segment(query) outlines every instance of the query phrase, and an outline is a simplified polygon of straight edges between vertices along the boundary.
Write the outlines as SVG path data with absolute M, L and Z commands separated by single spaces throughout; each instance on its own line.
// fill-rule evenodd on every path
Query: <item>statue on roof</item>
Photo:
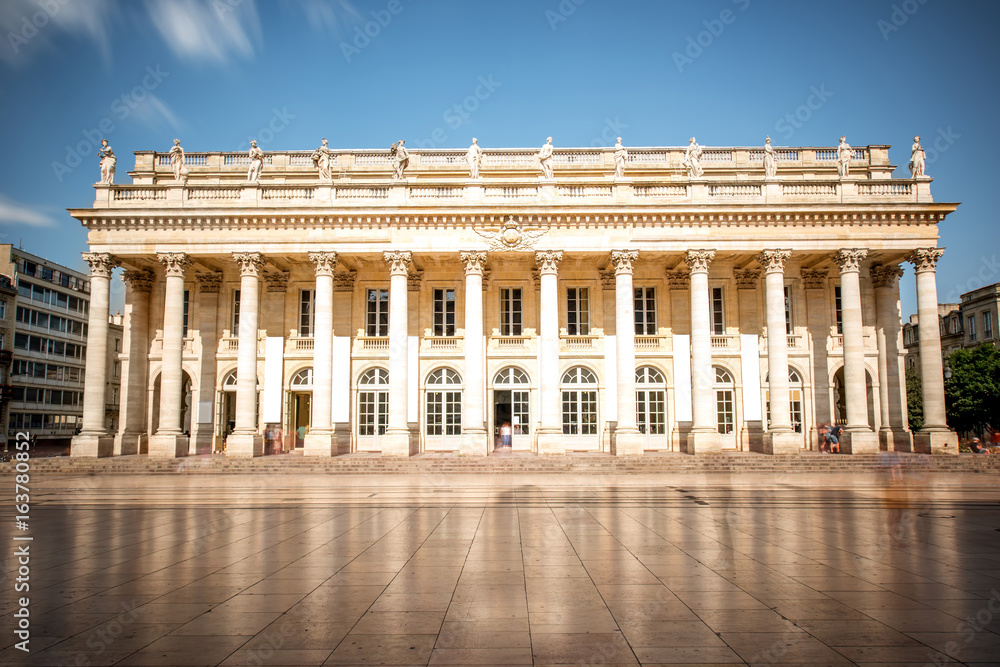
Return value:
M 698 178 L 704 175 L 704 171 L 700 163 L 700 159 L 703 153 L 702 149 L 697 143 L 695 137 L 691 137 L 682 163 L 687 169 L 690 178 Z
M 101 143 L 102 145 L 99 150 L 101 181 L 102 184 L 113 184 L 116 164 L 117 159 L 107 139 L 102 139 Z
M 772 146 L 770 137 L 768 136 L 765 141 L 763 156 L 763 164 L 766 178 L 773 178 L 776 176 L 778 167 L 776 153 Z
M 911 158 L 909 163 L 909 167 L 912 177 L 916 178 L 925 176 L 925 168 L 926 154 L 920 143 L 920 136 L 915 136 L 913 145 L 911 151 Z
M 850 145 L 846 142 L 846 136 L 841 136 L 837 150 L 838 172 L 841 178 L 845 178 L 849 176 L 850 167 L 850 163 L 853 158 L 853 150 Z
M 470 171 L 470 179 L 476 179 L 480 178 L 479 172 L 483 155 L 483 152 L 476 138 L 472 138 L 472 143 L 467 152 L 466 157 Z
M 181 147 L 179 139 L 174 139 L 174 144 L 169 151 L 169 155 L 171 166 L 173 172 L 174 180 L 178 182 L 187 182 L 188 171 L 185 167 L 186 160 L 183 148 Z
M 320 180 L 327 181 L 332 180 L 332 162 L 333 154 L 332 150 L 328 148 L 328 140 L 323 138 L 320 146 L 314 152 L 311 157 L 313 163 L 318 171 Z
M 548 137 L 545 146 L 544 144 L 537 155 L 539 161 L 543 179 L 554 179 L 552 164 L 552 160 L 554 149 L 552 143 L 552 137 Z
M 615 170 L 615 178 L 623 178 L 625 173 L 626 164 L 628 157 L 628 150 L 623 146 L 621 137 L 618 137 L 614 152 Z
M 263 152 L 258 146 L 256 140 L 251 140 L 250 148 L 248 153 L 249 159 L 249 167 L 247 177 L 247 182 L 257 182 L 262 171 L 263 163 Z

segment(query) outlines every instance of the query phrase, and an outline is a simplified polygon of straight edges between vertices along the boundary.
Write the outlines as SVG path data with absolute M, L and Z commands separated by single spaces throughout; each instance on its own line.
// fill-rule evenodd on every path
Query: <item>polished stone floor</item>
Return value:
M 0 494 L 0 612 L 0 665 L 730 665 L 734 664 L 871 665 L 1000 664 L 1000 476 L 978 474 L 900 473 L 887 475 L 464 475 L 325 476 L 321 475 L 167 475 L 33 478 L 29 533 L 14 531 L 12 475 L 5 475 Z M 14 535 L 31 535 L 30 655 L 14 649 L 14 645 Z

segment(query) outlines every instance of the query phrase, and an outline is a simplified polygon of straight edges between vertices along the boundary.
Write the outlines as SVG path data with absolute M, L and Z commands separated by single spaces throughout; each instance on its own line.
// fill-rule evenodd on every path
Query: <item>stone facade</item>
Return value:
M 932 201 L 929 178 L 892 179 L 887 145 L 856 148 L 848 177 L 838 175 L 837 148 L 776 148 L 778 175 L 765 178 L 762 148 L 701 148 L 701 175 L 688 176 L 684 148 L 629 148 L 624 176 L 617 176 L 613 149 L 554 149 L 552 179 L 540 179 L 534 149 L 484 149 L 478 178 L 470 180 L 465 150 L 412 151 L 403 177 L 397 179 L 387 151 L 332 151 L 332 181 L 321 179 L 308 152 L 266 153 L 258 181 L 245 182 L 248 159 L 244 154 L 186 152 L 187 182 L 172 180 L 169 154 L 138 151 L 131 185 L 97 184 L 94 206 L 70 211 L 89 231 L 93 294 L 106 294 L 110 265 L 125 267 L 126 303 L 120 428 L 114 433 L 87 419 L 72 453 L 78 456 L 141 453 L 168 457 L 216 451 L 243 458 L 297 446 L 315 457 L 376 450 L 388 457 L 443 450 L 478 456 L 492 453 L 502 426 L 510 424 L 513 449 L 550 455 L 583 450 L 635 456 L 651 450 L 711 453 L 730 448 L 789 455 L 816 446 L 816 425 L 836 421 L 846 425 L 845 450 L 860 454 L 885 449 L 953 453 L 955 436 L 944 427 L 943 384 L 925 383 L 926 436 L 914 443 L 905 424 L 898 281 L 904 261 L 915 265 L 920 306 L 935 305 L 938 225 L 957 205 Z M 920 339 L 922 350 L 941 349 L 933 329 Z M 102 369 L 87 366 L 87 381 L 105 382 Z M 108 316 L 94 304 L 90 329 Z

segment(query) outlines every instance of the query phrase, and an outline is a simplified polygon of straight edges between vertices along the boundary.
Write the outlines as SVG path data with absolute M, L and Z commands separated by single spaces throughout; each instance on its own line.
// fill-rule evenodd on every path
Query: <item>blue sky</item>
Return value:
M 956 300 L 960 292 L 1000 280 L 996 212 L 1000 190 L 993 182 L 1000 147 L 996 128 L 998 43 L 993 33 L 1000 22 L 1000 4 L 994 1 L 848 0 L 821 3 L 784 0 L 611 1 L 607 0 L 512 0 L 488 3 L 453 0 L 177 0 L 118 2 L 111 0 L 5 0 L 0 6 L 0 89 L 6 157 L 0 167 L 0 240 L 80 269 L 87 234 L 64 210 L 91 205 L 99 171 L 95 146 L 106 136 L 119 156 L 117 183 L 126 182 L 134 150 L 168 150 L 175 136 L 191 151 L 244 149 L 255 136 L 265 150 L 312 149 L 324 135 L 335 148 L 381 148 L 402 137 L 411 146 L 466 147 L 474 135 L 484 147 L 537 147 L 551 134 L 557 146 L 611 145 L 619 134 L 627 145 L 682 145 L 694 134 L 702 145 L 759 145 L 768 133 L 776 145 L 834 145 L 843 133 L 853 145 L 890 144 L 897 177 L 905 176 L 912 136 L 922 134 L 935 200 L 963 203 L 941 226 L 941 245 L 948 249 L 938 268 L 939 300 Z M 915 310 L 912 269 L 901 282 L 904 317 Z M 819 90 L 804 122 L 786 121 Z

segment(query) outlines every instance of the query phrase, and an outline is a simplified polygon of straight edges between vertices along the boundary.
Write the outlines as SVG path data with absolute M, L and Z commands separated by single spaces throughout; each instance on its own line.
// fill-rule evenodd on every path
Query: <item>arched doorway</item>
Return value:
M 794 369 L 789 366 L 789 401 L 790 419 L 793 431 L 798 434 L 804 434 L 803 384 L 800 374 Z M 769 388 L 765 390 L 765 402 L 766 420 L 768 428 L 770 430 L 770 391 Z M 765 388 L 769 386 L 769 380 L 770 378 L 769 373 L 765 377 Z
M 439 368 L 428 375 L 425 387 L 425 450 L 451 450 L 460 448 L 458 437 L 462 432 L 462 409 L 463 389 L 461 376 L 451 368 Z
M 219 449 L 216 451 L 225 451 L 225 441 L 235 428 L 236 416 L 237 369 L 234 368 L 224 376 L 218 394 L 216 433 Z M 259 391 L 260 383 L 258 377 L 255 389 L 256 405 L 254 424 L 259 424 Z
M 179 427 L 185 435 L 190 435 L 192 417 L 193 383 L 191 378 L 187 372 L 182 370 L 181 417 Z M 153 386 L 150 425 L 151 423 L 151 434 L 155 434 L 159 428 L 159 419 L 161 394 L 160 387 L 161 374 L 157 374 Z
M 530 450 L 530 381 L 528 375 L 520 368 L 509 366 L 497 372 L 493 380 L 494 411 L 493 428 L 495 448 L 500 444 L 500 429 L 505 423 L 509 424 L 511 432 L 511 449 Z
M 650 450 L 669 449 L 669 444 L 666 434 L 666 383 L 664 375 L 657 369 L 651 366 L 641 366 L 636 371 L 636 418 L 638 430 L 645 436 L 644 450 Z
M 598 381 L 595 373 L 586 367 L 578 366 L 565 371 L 561 381 L 562 415 L 562 434 L 576 436 L 570 449 L 597 449 L 599 445 L 598 412 Z
M 380 439 L 387 429 L 388 417 L 388 399 L 389 375 L 386 369 L 379 367 L 367 369 L 358 379 L 356 404 L 357 408 L 356 447 L 357 451 L 381 451 Z
M 290 411 L 289 409 L 290 429 L 293 434 L 295 448 L 301 448 L 304 443 L 304 438 L 311 424 L 311 403 L 313 383 L 313 367 L 308 367 L 297 371 L 290 380 L 289 391 Z
M 729 371 L 719 366 L 714 366 L 715 380 L 713 388 L 716 400 L 716 410 L 717 432 L 721 435 L 721 448 L 736 449 L 736 439 L 735 384 L 733 378 Z
M 834 374 L 833 391 L 833 413 L 836 425 L 847 425 L 847 418 L 845 384 L 843 365 Z M 872 377 L 866 368 L 865 374 L 866 380 L 866 394 L 868 418 L 868 424 L 871 429 L 876 430 L 875 419 L 874 397 Z

